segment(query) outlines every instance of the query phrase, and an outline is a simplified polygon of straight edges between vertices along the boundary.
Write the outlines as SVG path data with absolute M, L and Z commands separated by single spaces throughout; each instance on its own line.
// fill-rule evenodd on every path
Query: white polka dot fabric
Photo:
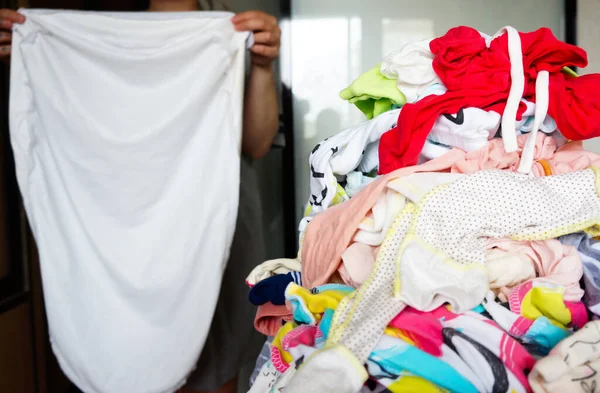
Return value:
M 366 360 L 371 351 L 377 343 L 389 321 L 393 318 L 404 308 L 405 304 L 399 299 L 394 297 L 395 258 L 399 253 L 401 244 L 407 233 L 412 220 L 415 204 L 409 203 L 400 214 L 392 226 L 380 249 L 375 267 L 367 280 L 363 283 L 359 289 L 342 300 L 336 310 L 329 335 L 328 344 L 343 344 L 362 361 Z
M 341 344 L 350 350 L 361 362 L 365 361 L 388 323 L 406 304 L 422 310 L 431 310 L 449 301 L 458 312 L 469 310 L 482 302 L 488 289 L 484 263 L 485 241 L 490 238 L 547 239 L 586 229 L 597 235 L 600 218 L 600 200 L 596 190 L 597 178 L 595 170 L 591 169 L 558 176 L 535 178 L 520 174 L 496 170 L 477 172 L 436 188 L 416 204 L 409 203 L 396 220 L 384 242 L 371 275 L 355 293 L 342 301 L 336 312 L 327 345 Z

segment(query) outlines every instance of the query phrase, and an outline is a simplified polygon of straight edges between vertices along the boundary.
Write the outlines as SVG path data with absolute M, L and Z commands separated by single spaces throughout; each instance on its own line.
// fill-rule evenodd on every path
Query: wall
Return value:
M 600 72 L 600 0 L 578 0 L 577 35 L 577 44 L 587 51 L 589 63 L 587 68 L 578 70 L 580 74 L 595 73 Z M 593 140 L 585 142 L 585 148 L 600 154 L 600 137 Z

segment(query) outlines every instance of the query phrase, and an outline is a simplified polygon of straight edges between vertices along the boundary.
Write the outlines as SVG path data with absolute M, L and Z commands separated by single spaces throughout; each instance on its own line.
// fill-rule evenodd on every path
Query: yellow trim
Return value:
M 345 347 L 342 345 L 338 345 L 331 347 L 331 350 L 337 352 L 342 356 L 348 360 L 350 364 L 354 367 L 357 374 L 365 381 L 367 380 L 369 376 L 365 368 L 362 363 L 358 360 L 356 356 Z
M 359 289 L 353 292 L 342 300 L 339 304 L 333 318 L 326 346 L 334 345 L 341 341 L 342 336 L 347 327 L 352 321 L 355 312 L 362 298 L 364 293 L 372 283 L 379 268 L 382 263 L 382 256 L 386 254 L 384 250 L 388 248 L 393 236 L 391 236 L 398 228 L 403 221 L 407 214 L 411 214 L 414 209 L 414 203 L 408 202 L 396 218 L 386 235 L 378 253 L 375 264 L 369 276 L 361 285 Z M 346 314 L 345 312 L 348 305 L 352 300 L 355 300 L 350 310 Z M 346 320 L 340 321 L 343 317 Z

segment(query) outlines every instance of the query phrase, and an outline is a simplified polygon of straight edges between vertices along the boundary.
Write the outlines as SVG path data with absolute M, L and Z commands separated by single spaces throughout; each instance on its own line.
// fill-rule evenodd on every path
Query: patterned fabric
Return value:
M 431 310 L 447 302 L 458 312 L 469 310 L 483 301 L 487 291 L 487 279 L 484 268 L 485 258 L 485 241 L 490 238 L 510 237 L 517 240 L 543 240 L 586 229 L 593 235 L 599 234 L 597 225 L 600 217 L 600 200 L 597 193 L 597 170 L 587 170 L 553 177 L 533 178 L 519 174 L 493 170 L 478 172 L 437 188 L 426 196 L 417 204 L 408 203 L 396 220 L 382 246 L 372 274 L 359 289 L 341 301 L 335 314 L 327 346 L 342 345 L 364 363 L 381 336 L 388 322 L 408 304 L 418 309 Z M 425 281 L 420 278 L 426 275 L 429 279 Z

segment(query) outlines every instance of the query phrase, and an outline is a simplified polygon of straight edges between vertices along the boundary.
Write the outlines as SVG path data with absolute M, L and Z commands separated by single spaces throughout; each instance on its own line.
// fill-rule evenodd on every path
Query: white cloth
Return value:
M 432 64 L 434 57 L 429 47 L 430 40 L 423 40 L 409 43 L 402 48 L 389 54 L 383 61 L 380 67 L 380 73 L 387 78 L 397 80 L 397 87 L 405 96 L 408 103 L 413 103 L 424 96 L 424 92 L 431 86 L 435 84 L 443 85 L 441 81 L 434 70 Z
M 525 99 L 520 100 L 526 105 L 526 109 L 522 116 L 521 120 L 516 122 L 516 126 L 517 134 L 526 134 L 532 131 L 534 124 L 535 118 L 536 104 L 532 102 Z M 557 125 L 554 119 L 548 114 L 546 115 L 542 122 L 541 122 L 539 131 L 540 131 L 546 134 L 551 134 L 557 131 Z
M 429 159 L 440 157 L 454 148 L 458 148 L 467 152 L 478 150 L 487 145 L 489 140 L 497 135 L 501 120 L 501 115 L 493 111 L 486 111 L 478 108 L 471 107 L 460 110 L 456 115 L 441 115 L 436 121 L 430 133 L 427 138 L 421 154 L 424 158 Z M 515 123 L 515 130 L 517 135 L 532 133 L 535 123 L 536 104 L 522 98 L 521 102 L 527 105 L 521 119 Z M 550 115 L 546 115 L 539 126 L 539 131 L 556 137 L 560 137 L 555 120 Z
M 498 113 L 491 111 L 486 111 L 478 108 L 470 107 L 459 110 L 458 114 L 450 115 L 443 115 L 439 116 L 427 138 L 422 154 L 424 157 L 432 159 L 442 155 L 453 147 L 456 147 L 467 152 L 478 150 L 487 145 L 489 141 L 496 135 L 500 125 L 501 117 Z M 442 145 L 443 149 L 437 149 L 435 148 Z
M 275 275 L 282 274 L 286 274 L 292 272 L 301 272 L 301 262 L 297 259 L 289 259 L 281 258 L 283 259 L 278 259 L 266 261 L 253 269 L 246 279 L 246 284 L 249 286 L 254 286 L 259 282 Z
M 39 250 L 52 347 L 65 374 L 85 393 L 152 393 L 173 392 L 182 385 L 196 361 L 208 333 L 234 231 L 238 202 L 245 45 L 248 33 L 234 32 L 229 13 L 90 13 L 70 11 L 22 10 L 28 21 L 14 28 L 11 74 L 10 129 L 18 181 Z

